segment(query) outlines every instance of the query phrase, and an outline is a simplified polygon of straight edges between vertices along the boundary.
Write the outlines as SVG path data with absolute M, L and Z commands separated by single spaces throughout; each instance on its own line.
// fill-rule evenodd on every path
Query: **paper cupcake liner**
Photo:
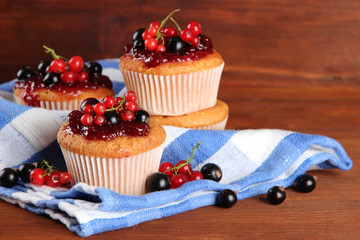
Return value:
M 130 195 L 140 195 L 145 194 L 145 184 L 146 180 L 152 173 L 157 172 L 160 162 L 163 150 L 163 144 L 161 146 L 137 155 L 124 158 L 105 158 L 85 156 L 74 153 L 63 148 L 61 148 L 63 153 L 68 171 L 71 175 L 75 184 L 81 182 L 94 186 L 107 188 L 121 194 Z
M 79 110 L 80 108 L 80 103 L 78 100 L 74 100 L 72 101 L 61 102 L 55 101 L 40 101 L 40 107 L 43 108 L 50 110 Z M 22 99 L 16 96 L 15 97 L 15 102 L 18 104 L 28 106 Z
M 218 123 L 206 126 L 194 128 L 196 129 L 211 130 L 223 130 L 225 129 L 228 118 L 227 116 L 224 120 Z
M 157 115 L 174 116 L 186 114 L 208 108 L 213 107 L 216 103 L 219 85 L 224 63 L 219 66 L 214 68 L 196 72 L 182 74 L 168 75 L 156 75 L 144 74 L 132 71 L 121 69 L 124 80 L 127 90 L 131 90 L 135 91 L 138 97 L 139 106 L 145 109 L 152 115 Z

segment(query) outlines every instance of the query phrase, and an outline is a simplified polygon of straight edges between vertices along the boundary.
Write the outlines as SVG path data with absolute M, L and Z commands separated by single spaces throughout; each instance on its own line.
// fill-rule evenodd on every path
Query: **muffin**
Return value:
M 106 76 L 101 74 L 102 68 L 99 63 L 93 62 L 86 66 L 84 64 L 82 58 L 78 56 L 74 56 L 67 63 L 61 59 L 56 59 L 51 62 L 45 61 L 40 63 L 36 72 L 27 67 L 19 70 L 17 76 L 17 80 L 14 84 L 14 95 L 16 103 L 27 106 L 40 107 L 52 110 L 78 110 L 82 101 L 87 98 L 92 97 L 99 99 L 114 95 L 113 85 L 110 79 Z
M 193 21 L 188 24 L 187 28 L 180 31 L 172 27 L 164 27 L 164 24 L 175 11 L 163 19 L 162 23 L 157 22 L 153 22 L 148 29 L 140 29 L 135 32 L 133 36 L 133 44 L 129 45 L 125 47 L 125 54 L 120 59 L 120 68 L 127 89 L 137 92 L 139 99 L 139 104 L 152 115 L 158 115 L 173 116 L 182 115 L 212 107 L 216 104 L 218 90 L 224 62 L 221 56 L 213 47 L 211 38 L 201 33 L 201 25 L 197 22 Z
M 183 115 L 179 116 L 167 116 L 153 115 L 151 120 L 163 125 L 169 125 L 178 127 L 198 129 L 219 130 L 224 130 L 225 128 L 229 113 L 229 109 L 227 104 L 223 101 L 217 100 L 216 106 L 202 110 L 188 114 Z
M 140 195 L 145 193 L 145 182 L 148 176 L 157 171 L 159 166 L 163 150 L 163 146 L 166 136 L 165 130 L 158 124 L 150 120 L 149 114 L 145 111 L 129 106 L 128 101 L 117 102 L 107 100 L 115 98 L 107 97 L 100 103 L 96 103 L 93 98 L 85 100 L 81 111 L 77 110 L 71 112 L 67 121 L 63 123 L 58 133 L 57 139 L 63 153 L 68 171 L 72 176 L 75 183 L 83 182 L 93 186 L 108 188 L 121 194 L 130 195 Z

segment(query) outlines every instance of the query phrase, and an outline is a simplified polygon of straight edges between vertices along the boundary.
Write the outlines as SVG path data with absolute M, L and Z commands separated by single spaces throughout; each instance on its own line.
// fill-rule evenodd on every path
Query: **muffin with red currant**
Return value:
M 79 109 L 81 102 L 85 99 L 91 97 L 101 99 L 107 96 L 113 96 L 114 94 L 112 81 L 106 76 L 102 74 L 102 68 L 100 64 L 96 62 L 91 62 L 86 66 L 83 60 L 80 56 L 74 56 L 68 60 L 56 54 L 53 49 L 44 46 L 47 52 L 53 56 L 54 61 L 44 61 L 39 64 L 37 71 L 34 71 L 28 67 L 20 69 L 17 74 L 17 80 L 14 84 L 14 91 L 15 101 L 19 104 L 28 106 L 39 107 L 54 110 L 70 110 Z
M 169 125 L 178 127 L 198 129 L 217 130 L 224 130 L 226 125 L 229 114 L 229 108 L 227 104 L 221 100 L 217 100 L 216 105 L 213 107 L 205 109 L 191 113 L 177 116 L 152 115 L 152 121 L 155 121 L 162 125 Z
M 152 22 L 148 29 L 138 29 L 133 35 L 133 44 L 129 45 L 125 47 L 125 54 L 120 59 L 120 67 L 127 89 L 137 92 L 139 99 L 139 104 L 146 109 L 152 115 L 163 115 L 170 116 L 187 114 L 193 112 L 212 107 L 216 104 L 218 90 L 221 74 L 224 66 L 224 62 L 221 56 L 213 47 L 211 39 L 202 32 L 201 25 L 195 21 L 191 21 L 185 29 L 181 29 L 177 23 L 171 16 L 179 10 L 175 10 L 164 19 L 161 23 L 157 21 Z M 164 27 L 170 18 L 176 27 Z
M 129 91 L 123 98 L 110 96 L 106 97 L 100 102 L 94 98 L 90 98 L 83 101 L 81 105 L 81 109 L 72 111 L 68 116 L 68 120 L 62 124 L 57 137 L 58 141 L 63 153 L 68 171 L 73 178 L 74 183 L 83 182 L 93 186 L 104 187 L 125 195 L 140 195 L 145 193 L 145 183 L 148 176 L 157 171 L 163 150 L 163 145 L 166 135 L 165 130 L 158 124 L 150 120 L 150 115 L 144 110 L 138 109 L 134 92 Z

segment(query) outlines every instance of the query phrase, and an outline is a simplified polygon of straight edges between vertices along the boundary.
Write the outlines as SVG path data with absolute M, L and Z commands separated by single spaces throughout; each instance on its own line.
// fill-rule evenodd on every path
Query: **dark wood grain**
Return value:
M 360 5 L 356 0 L 296 1 L 271 0 L 243 1 L 164 1 L 160 2 L 148 1 L 39 1 L 0 1 L 0 83 L 15 77 L 17 69 L 24 65 L 36 66 L 45 57 L 41 45 L 46 44 L 54 48 L 64 56 L 82 55 L 86 60 L 121 56 L 124 43 L 129 43 L 132 32 L 138 28 L 146 26 L 150 21 L 160 19 L 174 8 L 183 9 L 176 17 L 182 26 L 193 19 L 201 22 L 205 32 L 211 36 L 216 48 L 224 57 L 226 65 L 220 85 L 219 98 L 228 103 L 230 108 L 229 129 L 243 129 L 276 128 L 324 135 L 337 139 L 344 147 L 355 164 L 349 172 L 334 170 L 312 172 L 318 177 L 317 186 L 314 192 L 307 194 L 298 193 L 291 188 L 287 189 L 287 199 L 282 205 L 274 206 L 267 204 L 264 196 L 241 200 L 232 209 L 222 209 L 214 206 L 206 207 L 158 220 L 151 221 L 129 228 L 95 235 L 87 239 L 154 239 L 160 237 L 166 239 L 360 239 L 360 81 L 360 27 Z M 0 239 L 48 239 L 54 237 L 65 239 L 79 239 L 62 224 L 46 217 L 33 214 L 16 206 L 0 201 Z M 38 230 L 46 225 L 46 230 Z

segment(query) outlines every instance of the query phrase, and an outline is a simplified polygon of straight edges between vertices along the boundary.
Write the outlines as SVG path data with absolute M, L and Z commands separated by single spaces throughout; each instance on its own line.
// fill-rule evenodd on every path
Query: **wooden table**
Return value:
M 44 21 L 40 30 L 36 30 L 43 16 L 59 24 L 58 16 L 66 24 L 77 16 L 78 24 L 61 27 L 61 34 L 74 34 L 74 39 L 66 38 L 67 44 L 61 44 L 60 33 L 43 38 L 66 54 L 72 54 L 69 45 L 79 46 L 78 53 L 89 59 L 120 56 L 119 47 L 130 39 L 122 33 L 113 32 L 109 25 L 118 30 L 121 20 L 124 33 L 129 34 L 139 25 L 159 18 L 178 6 L 183 9 L 184 22 L 194 19 L 204 22 L 225 60 L 226 65 L 219 91 L 219 98 L 228 103 L 231 111 L 227 129 L 243 129 L 276 128 L 329 136 L 340 142 L 355 164 L 350 171 L 331 170 L 310 172 L 318 177 L 316 190 L 307 194 L 298 193 L 291 188 L 287 189 L 287 199 L 282 205 L 274 206 L 267 203 L 264 195 L 239 201 L 231 210 L 210 206 L 158 220 L 147 222 L 133 227 L 92 236 L 87 239 L 241 239 L 360 239 L 360 75 L 359 6 L 357 1 L 313 1 L 288 3 L 284 1 L 251 1 L 247 2 L 225 1 L 220 7 L 217 1 L 192 1 L 194 9 L 182 2 L 170 3 L 153 8 L 150 1 L 138 2 L 131 8 L 124 3 L 118 3 L 108 0 L 100 4 L 68 6 L 71 1 L 65 1 L 64 5 L 51 1 L 35 1 L 31 4 L 25 1 L 3 1 L 0 5 L 5 10 L 0 13 L 5 20 L 1 23 L 7 34 L 0 37 L 1 69 L 4 74 L 0 78 L 0 82 L 9 81 L 21 64 L 36 65 L 42 58 L 39 52 L 41 45 L 31 31 L 43 34 L 49 29 L 55 29 Z M 33 214 L 17 206 L 0 201 L 0 239 L 79 239 L 77 235 L 71 232 L 61 223 L 43 216 Z M 132 25 L 128 19 L 135 19 L 129 15 L 136 13 L 134 8 L 146 16 L 144 22 L 137 17 Z M 25 18 L 31 15 L 27 9 L 31 7 L 38 11 L 39 17 L 27 22 Z M 28 34 L 28 42 L 19 40 L 18 30 Z M 66 19 L 60 15 L 73 7 Z M 21 22 L 17 31 L 10 28 Z M 100 23 L 87 31 L 82 29 Z M 109 48 L 108 44 L 116 44 L 116 48 Z M 85 44 L 81 44 L 84 39 L 90 39 Z M 14 13 L 19 13 L 21 17 L 16 18 Z M 91 38 L 97 36 L 97 42 Z

